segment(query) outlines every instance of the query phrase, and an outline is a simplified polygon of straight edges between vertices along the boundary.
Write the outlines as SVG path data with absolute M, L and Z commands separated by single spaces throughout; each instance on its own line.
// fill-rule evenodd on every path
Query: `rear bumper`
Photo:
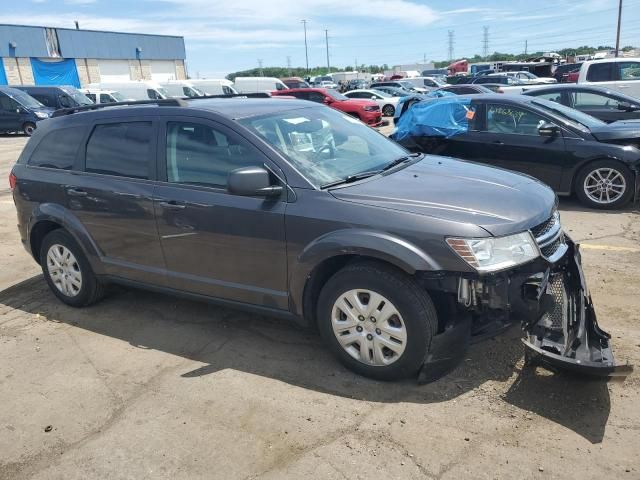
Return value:
M 456 365 L 474 339 L 486 338 L 500 333 L 519 321 L 525 334 L 523 341 L 528 359 L 535 359 L 546 366 L 584 375 L 625 377 L 634 369 L 630 364 L 617 364 L 612 353 L 609 334 L 600 329 L 582 269 L 579 248 L 566 236 L 567 252 L 553 264 L 542 259 L 521 268 L 498 275 L 490 279 L 484 278 L 477 288 L 481 289 L 477 303 L 469 308 L 461 310 L 456 321 L 441 333 L 433 338 L 429 353 L 420 372 L 419 381 L 424 382 L 434 380 Z

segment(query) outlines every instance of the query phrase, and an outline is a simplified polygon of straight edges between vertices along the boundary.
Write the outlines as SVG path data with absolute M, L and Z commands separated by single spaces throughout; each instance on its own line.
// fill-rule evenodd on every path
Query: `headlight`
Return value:
M 376 106 L 370 105 L 372 106 L 365 106 L 362 108 L 366 111 L 375 111 L 379 110 L 379 106 L 375 105 Z
M 450 238 L 446 240 L 450 247 L 466 262 L 480 272 L 493 272 L 525 263 L 538 257 L 539 251 L 534 239 L 528 231 L 518 234 L 502 237 L 474 238 L 470 239 L 458 238 Z
M 49 114 L 45 112 L 35 112 L 35 116 L 38 118 L 43 119 L 49 118 Z

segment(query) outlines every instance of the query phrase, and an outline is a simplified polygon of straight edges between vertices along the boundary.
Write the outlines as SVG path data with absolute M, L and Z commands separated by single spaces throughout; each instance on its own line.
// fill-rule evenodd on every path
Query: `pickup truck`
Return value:
M 640 98 L 640 58 L 609 58 L 600 60 L 587 61 L 583 63 L 579 71 L 577 83 L 582 84 L 593 84 L 601 87 L 619 91 L 625 94 L 633 97 Z

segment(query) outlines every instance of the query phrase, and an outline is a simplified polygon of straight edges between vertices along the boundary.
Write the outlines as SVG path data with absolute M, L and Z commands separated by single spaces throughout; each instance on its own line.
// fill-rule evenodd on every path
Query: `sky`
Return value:
M 489 52 L 524 53 L 526 40 L 530 51 L 549 51 L 580 45 L 615 45 L 618 0 L 468 0 L 464 1 L 438 0 L 287 0 L 82 0 L 1 0 L 1 23 L 51 26 L 74 28 L 73 20 L 79 20 L 80 28 L 184 36 L 187 54 L 187 68 L 190 76 L 216 78 L 235 71 L 257 67 L 261 61 L 264 66 L 287 66 L 288 56 L 292 66 L 305 66 L 305 51 L 302 18 L 307 20 L 309 66 L 326 65 L 325 29 L 329 38 L 330 65 L 342 67 L 358 64 L 399 64 L 448 59 L 448 31 L 453 31 L 455 59 L 483 53 L 483 27 L 488 27 Z M 621 45 L 640 46 L 640 0 L 624 0 Z

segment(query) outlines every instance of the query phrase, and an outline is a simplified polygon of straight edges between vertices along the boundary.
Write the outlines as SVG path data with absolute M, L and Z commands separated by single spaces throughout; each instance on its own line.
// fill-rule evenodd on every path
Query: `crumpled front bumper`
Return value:
M 471 311 L 460 313 L 458 320 L 443 332 L 433 337 L 428 355 L 419 374 L 418 380 L 422 383 L 435 380 L 454 367 L 463 356 L 470 343 L 479 336 L 485 338 L 506 329 L 516 321 L 520 321 L 525 334 L 524 342 L 527 360 L 537 359 L 546 366 L 585 375 L 625 377 L 634 370 L 630 364 L 616 364 L 610 345 L 610 335 L 599 328 L 591 297 L 588 290 L 582 268 L 579 247 L 566 236 L 567 252 L 553 264 L 543 260 L 516 271 L 508 272 L 489 281 L 485 280 L 486 303 L 492 304 L 491 312 L 495 318 L 487 328 L 478 329 L 478 324 L 484 315 Z
M 579 247 L 567 239 L 569 248 L 559 268 L 549 268 L 538 285 L 525 284 L 532 289 L 524 294 L 532 295 L 541 307 L 541 314 L 533 321 L 528 321 L 523 324 L 526 336 L 523 342 L 533 356 L 538 358 L 547 365 L 581 374 L 603 376 L 626 376 L 632 372 L 633 368 L 630 364 L 616 364 L 611 348 L 610 335 L 598 327 L 596 315 L 582 269 Z

